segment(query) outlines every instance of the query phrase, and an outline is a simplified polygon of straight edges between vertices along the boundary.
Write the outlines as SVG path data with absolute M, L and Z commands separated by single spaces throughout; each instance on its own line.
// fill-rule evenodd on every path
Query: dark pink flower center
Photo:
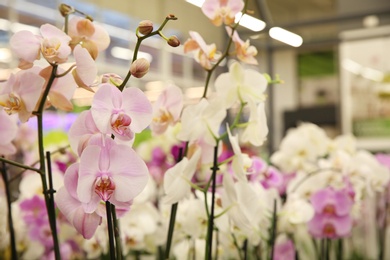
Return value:
M 336 234 L 336 230 L 333 224 L 329 223 L 326 223 L 323 228 L 323 232 L 324 236 L 329 237 L 334 237 Z
M 325 206 L 323 210 L 323 213 L 326 214 L 331 215 L 335 215 L 336 210 L 335 209 L 334 205 L 329 204 Z
M 112 115 L 111 122 L 111 126 L 113 131 L 118 134 L 122 136 L 124 136 L 131 135 L 131 131 L 129 128 L 130 125 L 132 121 L 130 117 L 128 115 L 121 113 L 116 114 Z
M 108 175 L 104 175 L 102 176 L 97 178 L 95 182 L 95 193 L 99 195 L 100 198 L 104 201 L 108 201 L 115 190 L 115 184 L 112 179 L 113 178 L 106 176 Z

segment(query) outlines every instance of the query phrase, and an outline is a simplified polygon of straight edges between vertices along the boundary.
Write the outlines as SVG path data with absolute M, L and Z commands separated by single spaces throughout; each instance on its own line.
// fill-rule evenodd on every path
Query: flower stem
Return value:
M 46 158 L 48 173 L 49 184 L 49 188 L 47 192 L 49 196 L 49 200 L 50 214 L 52 215 L 50 223 L 52 232 L 54 251 L 55 255 L 55 259 L 59 259 L 61 258 L 59 245 L 57 233 L 56 220 L 55 214 L 54 195 L 55 191 L 53 188 L 52 172 L 51 165 L 51 159 L 50 152 L 46 152 Z
M 1 172 L 5 188 L 7 202 L 8 210 L 8 226 L 10 234 L 11 252 L 11 257 L 12 259 L 16 259 L 18 258 L 17 254 L 16 245 L 16 239 L 14 229 L 12 216 L 11 199 L 11 195 L 9 187 L 7 172 L 6 165 L 5 161 L 2 161 L 2 165 Z
M 40 100 L 37 111 L 33 112 L 37 117 L 38 139 L 38 143 L 39 161 L 40 165 L 39 172 L 41 177 L 42 187 L 43 192 L 45 200 L 46 207 L 48 214 L 50 226 L 53 238 L 54 248 L 59 247 L 58 242 L 55 237 L 56 235 L 56 230 L 52 228 L 55 227 L 55 223 L 56 219 L 55 212 L 50 205 L 51 205 L 51 199 L 49 195 L 48 190 L 46 178 L 46 168 L 43 138 L 43 112 L 47 97 L 55 79 L 58 66 L 57 64 L 52 64 L 52 69 L 51 74 Z M 61 259 L 60 255 L 57 251 L 56 256 L 56 260 Z
M 0 161 L 4 162 L 4 163 L 16 166 L 20 168 L 22 168 L 26 170 L 31 170 L 41 174 L 40 169 L 39 169 L 25 165 L 11 160 L 5 159 L 4 157 L 0 157 Z M 13 179 L 12 177 L 12 179 L 11 182 Z
M 115 252 L 114 235 L 113 226 L 111 212 L 111 203 L 108 201 L 106 201 L 106 210 L 107 222 L 109 241 L 109 257 L 111 260 L 115 260 Z
M 123 258 L 122 254 L 122 250 L 120 234 L 120 227 L 118 219 L 117 220 L 115 205 L 112 204 L 111 206 L 111 210 L 113 221 L 114 232 L 115 238 L 116 252 L 117 260 L 121 260 Z
M 271 248 L 270 255 L 270 259 L 272 260 L 274 257 L 275 242 L 276 238 L 277 222 L 277 202 L 275 198 L 273 208 L 272 225 L 271 235 L 270 242 Z
M 213 241 L 214 219 L 215 198 L 216 186 L 216 174 L 219 169 L 218 164 L 218 150 L 219 142 L 217 142 L 215 147 L 214 148 L 214 158 L 212 170 L 211 181 L 212 192 L 211 205 L 210 214 L 208 220 L 208 225 L 206 241 L 206 256 L 205 254 L 206 259 L 211 260 L 212 258 L 212 247 Z

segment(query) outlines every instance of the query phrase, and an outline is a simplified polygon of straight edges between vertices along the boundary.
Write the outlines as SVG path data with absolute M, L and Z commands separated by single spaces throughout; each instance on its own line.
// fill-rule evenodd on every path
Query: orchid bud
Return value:
M 123 81 L 122 77 L 114 73 L 105 73 L 107 74 L 103 74 L 101 78 L 101 83 L 108 83 L 110 84 L 118 87 L 119 86 L 123 83 Z
M 141 34 L 146 35 L 150 34 L 153 30 L 153 23 L 149 20 L 144 20 L 139 23 L 138 30 Z
M 173 14 L 168 14 L 166 18 L 166 19 L 173 20 L 177 20 L 177 17 Z
M 136 60 L 131 64 L 130 71 L 133 76 L 137 78 L 141 78 L 149 71 L 150 65 L 149 61 L 144 58 L 141 58 Z
M 178 47 L 180 44 L 180 43 L 179 39 L 175 36 L 171 36 L 171 38 L 170 36 L 167 42 L 170 46 L 174 47 Z
M 62 4 L 59 6 L 59 10 L 62 16 L 65 17 L 70 14 L 75 12 L 74 8 L 66 4 Z

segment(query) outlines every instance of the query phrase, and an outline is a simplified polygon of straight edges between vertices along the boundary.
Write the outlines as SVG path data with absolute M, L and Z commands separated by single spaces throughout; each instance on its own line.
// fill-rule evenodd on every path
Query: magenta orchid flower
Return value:
M 42 77 L 38 75 L 37 69 L 35 67 L 29 70 L 19 71 L 15 74 L 12 74 L 6 82 L 0 83 L 0 104 L 8 114 L 18 113 L 19 119 L 22 123 L 27 122 L 30 117 L 36 106 L 42 91 L 45 81 Z
M 68 46 L 71 39 L 66 33 L 54 26 L 49 24 L 45 24 L 40 27 L 40 37 L 28 31 L 21 31 L 14 34 L 10 40 L 10 45 L 12 50 L 20 60 L 19 68 L 27 69 L 32 67 L 35 60 L 39 59 L 41 54 L 49 63 L 63 63 L 67 61 L 68 57 L 71 53 L 71 48 Z
M 310 200 L 315 210 L 315 215 L 308 224 L 309 231 L 314 237 L 323 238 L 339 238 L 347 236 L 351 232 L 352 226 L 352 218 L 350 214 L 353 202 L 346 189 L 340 190 L 336 190 L 331 187 L 326 188 L 318 191 L 312 195 Z
M 13 140 L 16 136 L 18 132 L 18 128 L 16 122 L 10 118 L 10 117 L 1 107 L 0 110 L 0 132 L 2 137 L 0 140 L 0 155 L 8 155 L 16 153 L 16 148 L 12 143 Z
M 95 211 L 101 201 L 109 201 L 113 204 L 121 207 L 125 204 L 130 205 L 131 201 L 143 190 L 147 183 L 148 179 L 148 170 L 146 164 L 140 157 L 131 147 L 124 145 L 113 145 L 110 147 L 102 147 L 98 145 L 90 145 L 84 149 L 80 158 L 79 175 L 77 186 L 77 195 L 80 201 L 87 205 L 84 209 L 87 213 L 91 213 Z
M 153 133 L 158 135 L 165 132 L 169 125 L 172 125 L 177 122 L 180 116 L 183 105 L 183 96 L 182 92 L 180 88 L 174 85 L 171 85 L 165 88 L 153 106 L 153 119 L 150 126 Z
M 219 54 L 216 49 L 216 45 L 214 44 L 207 45 L 204 40 L 199 33 L 194 31 L 190 31 L 189 33 L 192 39 L 188 39 L 184 44 L 184 53 L 193 52 L 195 52 L 194 57 L 197 62 L 204 68 L 208 70 L 212 68 L 212 63 L 216 61 L 217 61 Z
M 64 176 L 64 187 L 61 187 L 57 193 L 56 200 L 56 205 L 72 226 L 74 226 L 79 233 L 83 235 L 84 238 L 89 239 L 93 236 L 97 228 L 101 224 L 102 218 L 94 211 L 87 214 L 84 209 L 84 204 L 78 199 L 77 190 L 77 183 L 79 176 L 79 163 L 76 163 L 69 166 Z
M 142 131 L 150 124 L 152 117 L 152 107 L 148 99 L 142 91 L 134 87 L 127 88 L 122 92 L 116 87 L 110 84 L 105 83 L 100 86 L 99 90 L 95 93 L 91 108 L 92 116 L 98 129 L 105 134 L 112 134 L 117 138 L 124 141 L 130 141 L 134 139 L 134 134 Z
M 201 9 L 206 16 L 211 20 L 214 25 L 219 26 L 223 23 L 229 25 L 233 23 L 235 19 L 236 14 L 242 10 L 244 6 L 244 0 L 206 0 L 203 4 Z
M 231 35 L 232 33 L 232 29 L 226 25 L 226 29 L 229 36 L 232 37 L 232 41 L 234 42 L 235 46 L 236 55 L 239 60 L 248 64 L 257 65 L 258 63 L 255 57 L 258 53 L 256 47 L 250 45 L 250 44 L 249 40 L 248 40 L 244 42 L 239 36 L 237 31 L 234 31 L 233 35 Z
M 70 44 L 72 48 L 79 44 L 84 48 L 86 48 L 94 60 L 97 58 L 99 52 L 103 51 L 109 46 L 110 40 L 109 34 L 107 32 L 103 27 L 97 24 L 92 22 L 88 19 L 83 18 L 75 16 L 69 20 L 68 29 L 68 35 L 72 38 Z

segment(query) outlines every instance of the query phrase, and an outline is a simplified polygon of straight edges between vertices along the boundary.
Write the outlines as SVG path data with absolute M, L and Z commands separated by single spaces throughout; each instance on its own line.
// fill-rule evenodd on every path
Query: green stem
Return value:
M 58 241 L 56 241 L 56 220 L 55 211 L 51 207 L 50 197 L 48 191 L 47 183 L 46 178 L 45 158 L 43 138 L 43 112 L 47 97 L 51 88 L 56 77 L 56 73 L 58 66 L 57 64 L 52 64 L 52 70 L 51 74 L 41 98 L 37 111 L 33 112 L 37 117 L 38 139 L 39 162 L 40 164 L 39 172 L 41 177 L 42 187 L 45 200 L 46 208 L 48 213 L 49 221 L 53 237 L 54 249 L 59 248 Z M 56 259 L 61 259 L 59 252 L 55 252 L 56 254 Z
M 111 203 L 108 201 L 106 201 L 106 207 L 107 225 L 108 234 L 109 240 L 109 254 L 110 260 L 115 260 L 115 252 L 114 235 L 113 226 L 111 212 Z
M 54 217 L 52 217 L 52 221 L 49 222 L 51 226 L 52 234 L 54 243 L 53 243 L 55 255 L 55 259 L 59 259 L 61 258 L 59 244 L 56 225 L 55 211 L 54 196 L 55 191 L 53 187 L 52 173 L 50 152 L 46 152 L 46 157 L 48 173 L 49 184 L 49 188 L 47 191 L 48 195 L 49 193 L 50 210 L 51 214 L 54 214 Z
M 275 243 L 276 239 L 277 221 L 277 202 L 275 198 L 273 208 L 272 225 L 271 236 L 270 240 L 271 248 L 270 255 L 270 259 L 273 260 L 274 256 Z
M 163 38 L 165 39 L 166 37 L 162 34 L 162 30 L 165 26 L 169 20 L 175 20 L 169 17 L 166 17 L 164 21 L 159 28 L 155 31 L 154 31 L 147 35 L 141 36 L 137 34 L 137 40 L 133 53 L 132 63 L 133 62 L 137 59 L 137 57 L 142 41 L 146 39 L 155 35 L 159 35 Z M 122 83 L 118 88 L 121 92 L 124 89 L 127 83 L 131 76 L 131 74 L 130 69 Z
M 122 252 L 121 240 L 120 235 L 120 225 L 116 215 L 116 212 L 115 205 L 112 204 L 111 206 L 111 210 L 113 221 L 114 232 L 115 238 L 116 252 L 117 260 L 119 260 L 123 259 Z
M 41 173 L 40 169 L 39 169 L 25 165 L 11 160 L 6 159 L 2 157 L 0 157 L 0 161 L 4 162 L 4 163 L 16 166 L 20 168 L 22 168 L 26 170 L 30 170 L 34 171 L 38 173 Z M 11 182 L 13 180 L 12 178 Z
M 216 186 L 216 176 L 218 169 L 219 171 L 218 164 L 218 150 L 219 142 L 217 142 L 215 147 L 214 150 L 214 158 L 212 170 L 211 180 L 212 192 L 210 215 L 208 219 L 208 225 L 206 241 L 206 259 L 211 260 L 212 258 L 212 247 L 213 241 L 214 219 L 215 198 Z
M 7 172 L 6 165 L 5 161 L 2 161 L 2 167 L 1 172 L 5 188 L 6 197 L 8 209 L 8 226 L 10 235 L 11 251 L 11 259 L 18 259 L 18 257 L 16 247 L 16 238 L 15 234 L 14 229 L 12 214 L 11 199 L 11 195 L 9 187 Z

